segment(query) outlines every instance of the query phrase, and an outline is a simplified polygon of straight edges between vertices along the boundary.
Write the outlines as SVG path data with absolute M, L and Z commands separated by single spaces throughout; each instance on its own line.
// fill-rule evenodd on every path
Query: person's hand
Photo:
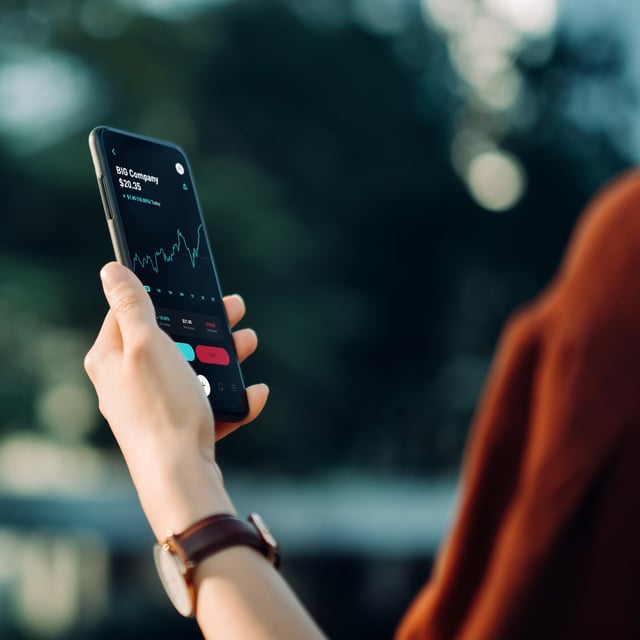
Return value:
M 264 384 L 248 388 L 249 416 L 241 423 L 220 423 L 215 426 L 209 403 L 196 376 L 171 339 L 158 327 L 150 298 L 139 281 L 131 271 L 116 263 L 109 263 L 101 271 L 104 292 L 110 307 L 98 337 L 85 359 L 85 367 L 98 395 L 100 410 L 108 422 L 125 458 L 145 512 L 158 538 L 164 537 L 167 529 L 181 531 L 201 517 L 222 511 L 233 512 L 233 508 L 222 486 L 221 476 L 215 464 L 214 441 L 259 415 L 265 404 L 269 391 Z M 243 360 L 255 350 L 258 340 L 250 329 L 235 332 L 234 339 L 239 359 Z M 244 304 L 238 295 L 225 299 L 230 325 L 237 323 L 244 314 Z
M 233 506 L 223 487 L 221 474 L 215 462 L 216 429 L 209 403 L 195 374 L 171 339 L 158 327 L 153 306 L 141 283 L 130 270 L 111 262 L 101 272 L 104 290 L 110 309 L 95 343 L 86 356 L 85 368 L 97 391 L 101 411 L 107 420 L 123 453 L 146 515 L 157 539 L 162 542 L 172 533 L 178 533 L 207 516 L 223 512 L 235 514 Z M 259 638 L 324 638 L 280 574 L 259 553 L 242 546 L 232 546 L 208 557 L 198 565 L 193 577 L 197 600 L 197 619 L 205 637 Z M 250 411 L 247 422 L 260 413 L 266 401 L 268 390 L 263 384 L 247 389 Z M 238 357 L 242 360 L 255 350 L 257 342 L 254 333 L 245 329 L 234 334 Z M 244 315 L 244 306 L 240 297 L 230 297 L 226 302 L 230 324 L 234 324 Z M 222 425 L 222 433 L 227 433 L 238 425 Z

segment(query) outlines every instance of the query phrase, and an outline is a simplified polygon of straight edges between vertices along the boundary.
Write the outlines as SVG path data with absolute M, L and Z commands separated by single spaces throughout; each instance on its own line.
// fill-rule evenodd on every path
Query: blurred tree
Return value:
M 581 126 L 567 102 L 588 83 L 605 78 L 623 94 L 619 57 L 611 40 L 589 49 L 560 35 L 552 57 L 536 57 L 522 50 L 519 65 L 527 86 L 526 116 L 504 136 L 503 145 L 519 157 L 527 172 L 528 192 L 516 207 L 502 216 L 485 212 L 468 196 L 450 161 L 452 137 L 466 100 L 441 36 L 430 30 L 414 3 L 412 17 L 391 33 L 382 33 L 345 9 L 334 22 L 293 11 L 289 3 L 243 1 L 176 18 L 153 17 L 119 3 L 88 2 L 12 5 L 13 34 L 41 33 L 35 48 L 62 53 L 90 74 L 94 96 L 73 124 L 79 131 L 41 149 L 20 148 L 14 140 L 0 152 L 4 231 L 0 244 L 7 283 L 0 290 L 0 310 L 21 309 L 35 320 L 5 327 L 0 349 L 5 357 L 1 425 L 24 429 L 38 421 L 32 406 L 53 382 L 51 373 L 43 379 L 41 359 L 24 359 L 35 334 L 77 329 L 76 340 L 61 358 L 76 358 L 97 328 L 104 310 L 95 273 L 111 255 L 86 147 L 86 132 L 97 121 L 180 142 L 190 154 L 225 289 L 242 291 L 249 304 L 248 322 L 261 334 L 261 350 L 246 366 L 247 380 L 268 380 L 272 390 L 270 405 L 258 427 L 244 431 L 220 446 L 227 465 L 298 474 L 351 467 L 378 472 L 434 473 L 456 467 L 472 411 L 500 326 L 511 309 L 536 293 L 553 273 L 575 217 L 591 192 L 627 163 L 607 133 Z M 95 443 L 110 443 L 107 429 L 98 429 L 92 437 Z

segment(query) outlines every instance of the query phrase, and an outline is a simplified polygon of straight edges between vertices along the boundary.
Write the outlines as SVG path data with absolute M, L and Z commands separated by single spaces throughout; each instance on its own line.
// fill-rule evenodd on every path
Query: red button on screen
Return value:
M 223 348 L 203 345 L 196 345 L 195 352 L 198 360 L 204 363 L 219 365 L 229 365 L 230 361 L 229 353 Z

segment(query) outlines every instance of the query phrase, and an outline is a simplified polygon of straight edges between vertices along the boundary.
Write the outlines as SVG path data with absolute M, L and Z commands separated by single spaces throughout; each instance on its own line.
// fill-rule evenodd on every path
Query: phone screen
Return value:
M 106 212 L 117 257 L 139 277 L 153 301 L 159 326 L 167 332 L 195 371 L 218 419 L 239 420 L 246 416 L 248 409 L 244 384 L 223 305 L 221 290 L 188 162 L 184 153 L 176 145 L 101 127 L 92 132 L 91 144 Z

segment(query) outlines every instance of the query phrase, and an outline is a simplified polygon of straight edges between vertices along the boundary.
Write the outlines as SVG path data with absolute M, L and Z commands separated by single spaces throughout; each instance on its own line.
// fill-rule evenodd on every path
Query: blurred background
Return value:
M 268 408 L 258 421 L 222 442 L 217 451 L 239 511 L 258 510 L 283 543 L 284 573 L 331 638 L 388 638 L 411 598 L 428 577 L 435 551 L 451 517 L 464 441 L 501 327 L 513 309 L 535 296 L 554 274 L 575 220 L 592 193 L 640 156 L 638 4 L 629 0 L 107 0 L 0 0 L 0 639 L 198 638 L 194 622 L 179 619 L 161 590 L 151 559 L 152 537 L 81 364 L 106 310 L 96 273 L 113 256 L 87 146 L 88 130 L 102 123 L 179 143 L 190 157 L 225 292 L 241 291 L 249 307 L 245 324 L 258 330 L 261 349 L 244 367 L 247 382 L 266 381 L 272 390 Z

